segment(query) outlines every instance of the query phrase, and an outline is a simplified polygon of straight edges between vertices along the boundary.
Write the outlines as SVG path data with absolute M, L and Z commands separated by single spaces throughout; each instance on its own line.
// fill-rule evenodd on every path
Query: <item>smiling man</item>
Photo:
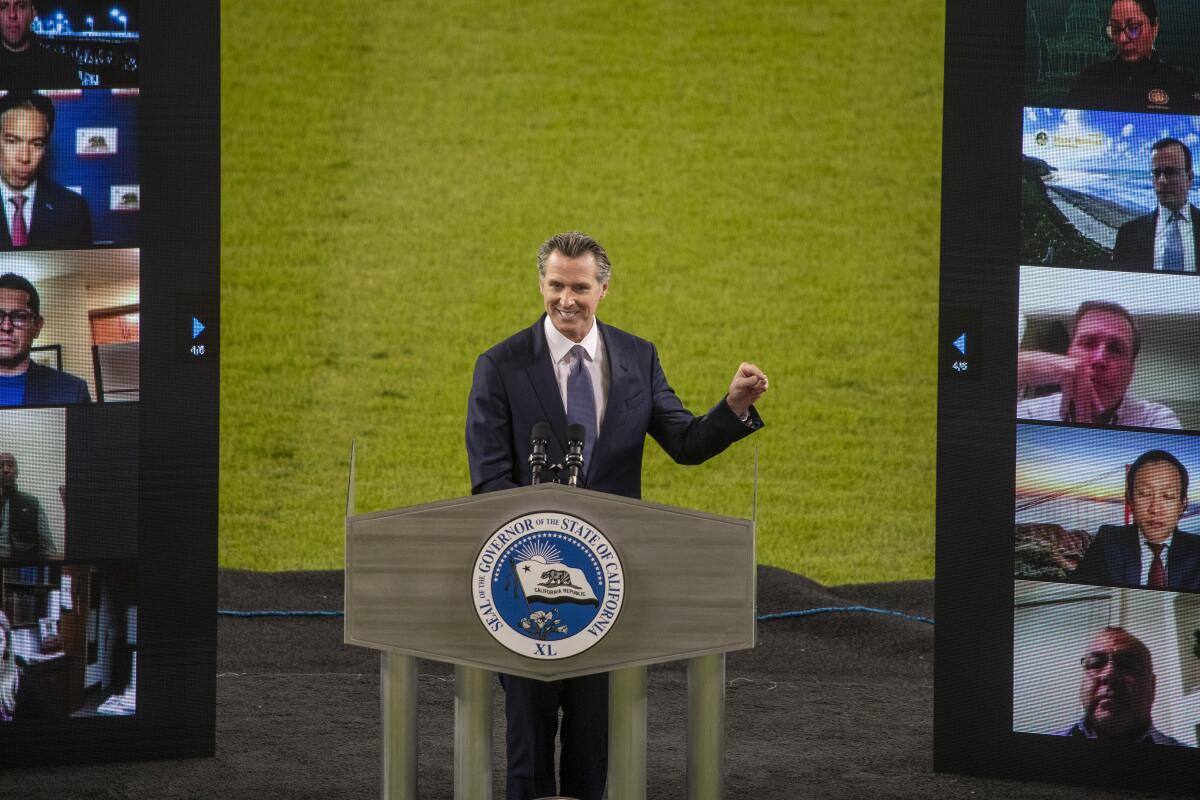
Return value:
M 12 91 L 0 99 L 0 200 L 4 205 L 6 226 L 0 231 L 0 249 L 49 249 L 87 247 L 93 244 L 90 214 L 83 198 L 41 173 L 55 119 L 54 106 L 48 98 L 35 92 Z
M 1035 351 L 1023 351 L 1018 354 L 1018 388 L 1053 386 L 1059 388 L 1056 393 L 1017 402 L 1017 416 L 1022 419 L 1045 420 L 1101 425 L 1117 425 L 1172 429 L 1179 429 L 1181 425 L 1175 414 L 1163 405 L 1128 397 L 1127 392 L 1133 377 L 1136 359 L 1141 347 L 1141 338 L 1131 314 L 1119 304 L 1102 301 L 1088 301 L 1081 304 L 1074 317 L 1072 338 L 1066 355 Z
M 1107 627 L 1093 638 L 1081 659 L 1082 676 L 1080 688 L 1080 698 L 1084 713 L 1083 718 L 1071 726 L 1055 731 L 1054 735 L 1180 746 L 1182 742 L 1156 729 L 1152 722 L 1151 710 L 1155 699 L 1157 683 L 1150 652 L 1142 642 L 1123 628 Z
M 600 322 L 594 315 L 610 288 L 611 264 L 603 246 L 580 232 L 552 236 L 539 249 L 537 262 L 544 315 L 531 326 L 488 350 L 477 359 L 467 412 L 466 439 L 473 494 L 530 484 L 529 441 L 534 424 L 547 421 L 552 432 L 546 453 L 551 464 L 565 461 L 567 425 L 580 424 L 586 431 L 581 485 L 588 489 L 639 498 L 643 450 L 647 433 L 678 463 L 698 465 L 763 425 L 753 405 L 767 389 L 767 377 L 753 363 L 739 365 L 724 397 L 701 417 L 686 410 L 666 380 L 654 344 Z M 601 800 L 606 780 L 608 675 L 602 674 L 546 683 L 502 674 L 500 678 L 506 694 L 508 772 L 507 797 L 511 800 L 528 800 L 561 794 L 585 800 Z M 561 708 L 561 786 L 556 786 L 554 755 Z
M 34 3 L 27 0 L 0 0 L 0 89 L 56 89 L 80 87 L 81 80 L 77 66 L 71 57 L 50 49 L 32 34 L 32 24 L 38 13 Z
M 87 385 L 81 378 L 33 362 L 30 357 L 31 346 L 41 332 L 44 322 L 40 312 L 40 298 L 36 289 L 26 278 L 12 273 L 0 274 L 0 406 L 57 405 L 92 402 Z
M 1193 591 L 1200 590 L 1200 536 L 1179 530 L 1178 523 L 1187 508 L 1188 472 L 1178 458 L 1165 450 L 1151 450 L 1138 457 L 1126 472 L 1125 498 L 1134 523 L 1127 526 L 1101 526 L 1075 571 L 1068 577 L 1073 581 L 1096 585 L 1134 587 Z
M 1174 113 L 1198 113 L 1200 109 L 1200 96 L 1193 76 L 1183 68 L 1165 64 L 1154 47 L 1162 24 L 1155 0 L 1115 0 L 1111 5 L 1105 32 L 1114 47 L 1114 59 L 1087 66 L 1078 74 L 1070 89 L 1067 105 L 1076 108 L 1121 111 L 1166 111 Z
M 1152 213 L 1129 221 L 1119 228 L 1112 256 L 1114 265 L 1124 270 L 1197 273 L 1197 254 L 1200 250 L 1200 210 L 1190 203 L 1189 196 L 1194 183 L 1192 150 L 1182 141 L 1174 138 L 1164 138 L 1153 144 L 1150 171 L 1158 206 Z

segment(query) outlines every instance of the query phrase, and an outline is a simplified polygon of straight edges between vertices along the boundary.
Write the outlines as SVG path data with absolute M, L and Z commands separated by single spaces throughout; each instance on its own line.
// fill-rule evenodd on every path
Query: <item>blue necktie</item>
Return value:
M 1180 223 L 1182 219 L 1181 214 L 1177 211 L 1172 213 L 1168 224 L 1168 228 L 1161 267 L 1163 271 L 1183 272 L 1185 266 L 1182 236 Z
M 586 357 L 586 350 L 580 345 L 576 345 L 570 350 L 575 359 L 567 380 L 567 420 L 569 425 L 576 424 L 583 426 L 585 433 L 583 456 L 584 460 L 583 474 L 589 474 L 591 465 L 591 456 L 597 436 L 597 415 L 593 384 L 584 364 Z

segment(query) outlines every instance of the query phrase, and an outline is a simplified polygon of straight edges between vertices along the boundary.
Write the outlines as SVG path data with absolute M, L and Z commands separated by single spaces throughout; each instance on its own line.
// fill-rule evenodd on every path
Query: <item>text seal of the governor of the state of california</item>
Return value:
M 480 621 L 495 640 L 514 653 L 540 660 L 562 659 L 582 653 L 600 641 L 615 625 L 623 604 L 625 589 L 623 566 L 615 548 L 602 532 L 578 517 L 554 511 L 539 511 L 510 520 L 490 535 L 479 552 L 471 579 L 471 597 Z

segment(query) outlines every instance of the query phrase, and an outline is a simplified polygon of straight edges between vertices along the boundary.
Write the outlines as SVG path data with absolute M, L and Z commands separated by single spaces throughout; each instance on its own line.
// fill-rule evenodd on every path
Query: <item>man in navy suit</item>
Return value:
M 82 197 L 40 173 L 53 127 L 55 114 L 54 106 L 48 98 L 35 92 L 12 91 L 0 99 L 0 199 L 3 203 L 6 223 L 0 230 L 0 249 L 27 248 L 46 249 L 90 247 L 93 243 L 91 220 L 87 205 Z
M 0 275 L 0 406 L 20 406 L 89 403 L 91 399 L 87 385 L 82 379 L 59 370 L 37 364 L 30 359 L 31 345 L 41 332 L 44 321 L 40 314 L 40 299 L 36 288 L 24 277 L 11 273 Z
M 549 238 L 538 251 L 538 267 L 545 314 L 531 326 L 491 348 L 477 360 L 468 404 L 466 438 L 473 494 L 529 485 L 528 443 L 533 425 L 547 421 L 552 431 L 547 449 L 548 463 L 564 463 L 568 420 L 587 429 L 581 484 L 593 490 L 640 498 L 641 462 L 647 433 L 677 462 L 699 464 L 763 425 L 752 404 L 767 390 L 767 378 L 756 365 L 741 363 L 725 397 L 701 417 L 688 412 L 668 384 L 652 343 L 597 321 L 593 314 L 609 289 L 611 268 L 606 251 L 592 238 L 573 231 Z M 508 771 L 507 798 L 519 800 L 562 794 L 586 800 L 601 800 L 606 780 L 608 675 L 602 674 L 548 683 L 502 674 L 506 698 Z M 554 753 L 560 707 L 562 711 L 561 788 L 556 787 Z
M 1200 591 L 1200 537 L 1180 530 L 1177 525 L 1187 506 L 1188 471 L 1176 457 L 1164 450 L 1151 450 L 1138 457 L 1126 474 L 1126 500 L 1132 511 L 1133 524 L 1128 526 L 1102 526 L 1071 578 L 1076 581 L 1109 586 L 1125 586 Z
M 1192 153 L 1185 143 L 1176 138 L 1163 138 L 1152 146 L 1151 173 L 1159 207 L 1152 213 L 1135 219 L 1120 226 L 1112 255 L 1113 265 L 1126 270 L 1197 273 L 1197 254 L 1200 250 L 1200 210 L 1188 202 L 1194 180 Z

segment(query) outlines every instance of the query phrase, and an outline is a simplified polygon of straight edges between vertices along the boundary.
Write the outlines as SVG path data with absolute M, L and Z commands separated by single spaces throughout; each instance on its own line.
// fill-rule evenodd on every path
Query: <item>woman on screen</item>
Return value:
M 1160 28 L 1160 21 L 1155 0 L 1118 0 L 1112 4 L 1105 32 L 1115 47 L 1115 58 L 1086 67 L 1075 78 L 1068 96 L 1068 105 L 1077 108 L 1125 111 L 1167 111 L 1175 113 L 1200 113 L 1200 98 L 1194 77 L 1186 70 L 1163 62 L 1154 47 Z

